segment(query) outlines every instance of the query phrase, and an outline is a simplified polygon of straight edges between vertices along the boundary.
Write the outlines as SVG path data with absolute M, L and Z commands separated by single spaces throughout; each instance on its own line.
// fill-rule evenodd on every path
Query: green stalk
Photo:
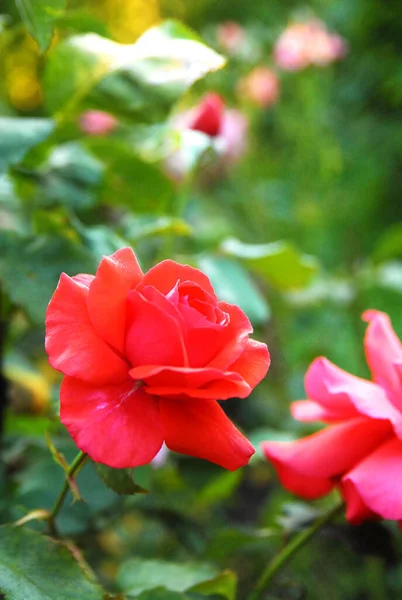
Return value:
M 316 533 L 325 525 L 331 521 L 342 512 L 344 505 L 342 501 L 340 501 L 326 513 L 317 519 L 312 525 L 295 536 L 271 561 L 264 570 L 247 600 L 260 600 L 264 591 L 281 568 L 290 561 L 294 554 L 311 540 Z
M 50 532 L 54 535 L 57 535 L 57 530 L 55 526 L 55 520 L 62 506 L 66 496 L 70 487 L 69 480 L 75 477 L 84 465 L 88 457 L 85 453 L 79 452 L 69 467 L 66 476 L 63 486 L 48 517 L 48 524 Z

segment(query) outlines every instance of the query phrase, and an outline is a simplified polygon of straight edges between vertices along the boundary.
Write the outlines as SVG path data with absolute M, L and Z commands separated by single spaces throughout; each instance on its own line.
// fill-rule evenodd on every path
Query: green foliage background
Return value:
M 46 447 L 45 431 L 69 461 L 76 450 L 57 420 L 59 379 L 47 366 L 43 346 L 45 308 L 61 273 L 94 272 L 101 256 L 129 244 L 135 249 L 145 270 L 166 256 L 201 267 L 209 275 L 221 298 L 240 305 L 253 321 L 257 338 L 268 342 L 273 362 L 266 380 L 246 401 L 229 401 L 224 407 L 257 446 L 262 439 L 286 439 L 310 431 L 290 418 L 289 402 L 304 396 L 303 376 L 312 359 L 322 354 L 352 373 L 368 377 L 362 347 L 364 327 L 359 317 L 364 309 L 375 308 L 389 312 L 396 330 L 402 335 L 402 206 L 400 202 L 402 122 L 401 4 L 376 0 L 234 1 L 198 0 L 126 1 L 4 0 L 0 7 L 0 212 L 1 363 L 8 385 L 1 379 L 0 396 L 3 431 L 0 507 L 1 523 L 9 523 L 38 508 L 50 508 L 63 482 L 63 471 Z M 22 529 L 0 528 L 0 596 L 8 600 L 139 598 L 145 600 L 244 599 L 262 568 L 290 535 L 332 500 L 307 506 L 280 489 L 273 471 L 258 452 L 249 468 L 231 474 L 207 463 L 170 454 L 162 468 L 142 467 L 134 472 L 134 483 L 151 491 L 148 495 L 120 496 L 104 485 L 92 463 L 76 479 L 85 503 L 66 504 L 59 517 L 59 530 L 70 542 L 69 548 L 40 535 L 44 524 L 33 519 Z M 401 536 L 393 524 L 374 523 L 358 527 L 337 524 L 327 528 L 278 578 L 267 599 L 390 600 L 402 597 Z M 279 72 L 281 97 L 271 109 L 258 109 L 238 94 L 237 81 L 255 66 L 273 66 L 273 44 L 289 20 L 316 15 L 347 40 L 350 52 L 343 60 L 324 68 L 310 67 L 299 72 Z M 209 139 L 197 136 L 183 137 L 172 129 L 170 114 L 194 106 L 209 89 L 220 93 L 230 107 L 242 110 L 249 120 L 248 150 L 240 162 L 217 173 L 212 168 L 216 158 Z M 164 38 L 159 57 L 132 60 L 125 68 L 114 64 L 92 33 L 112 41 L 131 43 L 157 18 L 174 20 L 161 25 Z M 230 58 L 222 69 L 216 26 L 229 19 L 241 23 L 248 38 L 246 52 Z M 119 126 L 106 137 L 87 136 L 79 128 L 79 116 L 87 109 L 100 109 L 115 115 Z M 166 43 L 179 37 L 188 41 L 188 60 L 202 66 L 198 81 L 190 81 L 185 66 L 166 57 Z M 179 148 L 194 167 L 182 183 L 173 182 L 164 172 L 164 158 Z M 178 69 L 176 83 L 163 76 L 165 67 Z M 200 39 L 208 46 L 190 45 Z

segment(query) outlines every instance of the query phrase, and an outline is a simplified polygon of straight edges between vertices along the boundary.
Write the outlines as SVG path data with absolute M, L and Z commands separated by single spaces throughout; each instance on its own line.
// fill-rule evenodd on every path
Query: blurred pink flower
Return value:
M 246 38 L 244 29 L 240 24 L 234 21 L 227 21 L 220 24 L 217 29 L 217 40 L 222 49 L 229 55 L 234 55 L 238 53 L 244 44 Z
M 294 23 L 288 26 L 277 40 L 274 51 L 274 57 L 278 66 L 285 70 L 294 71 L 300 70 L 310 65 L 325 66 L 344 57 L 347 52 L 347 43 L 340 35 L 329 32 L 325 24 L 321 21 L 317 19 L 313 19 L 303 23 Z
M 215 166 L 217 174 L 221 172 L 223 166 L 229 165 L 236 161 L 245 153 L 247 146 L 247 138 L 248 122 L 245 116 L 238 110 L 225 108 L 224 100 L 217 94 L 212 92 L 205 95 L 199 105 L 192 109 L 179 114 L 174 118 L 173 125 L 177 130 L 183 133 L 187 131 L 199 131 L 210 138 L 210 142 L 218 156 Z M 168 172 L 174 179 L 180 181 L 188 171 L 188 162 L 186 158 L 186 146 L 177 150 L 166 160 L 165 165 Z
M 89 110 L 83 113 L 82 113 L 79 119 L 79 124 L 81 131 L 91 136 L 106 135 L 114 130 L 117 126 L 118 122 L 112 115 L 106 112 L 98 110 Z
M 279 97 L 280 93 L 279 79 L 274 71 L 266 67 L 261 66 L 255 68 L 245 77 L 240 80 L 238 86 L 239 94 L 261 107 L 266 108 L 276 103 Z

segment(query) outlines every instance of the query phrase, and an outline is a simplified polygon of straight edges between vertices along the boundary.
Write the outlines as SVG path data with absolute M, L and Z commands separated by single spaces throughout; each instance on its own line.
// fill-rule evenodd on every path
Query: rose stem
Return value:
M 248 597 L 248 600 L 259 600 L 262 594 L 279 570 L 291 559 L 296 552 L 312 539 L 315 534 L 326 524 L 328 523 L 342 512 L 344 505 L 340 500 L 335 506 L 316 520 L 312 525 L 295 536 L 271 561 L 265 568 L 251 593 Z
M 55 519 L 61 508 L 70 486 L 69 479 L 77 475 L 78 473 L 84 465 L 88 457 L 85 453 L 81 451 L 77 455 L 69 467 L 65 479 L 64 484 L 61 490 L 49 515 L 48 520 L 48 524 L 50 532 L 56 536 L 57 532 L 55 525 Z

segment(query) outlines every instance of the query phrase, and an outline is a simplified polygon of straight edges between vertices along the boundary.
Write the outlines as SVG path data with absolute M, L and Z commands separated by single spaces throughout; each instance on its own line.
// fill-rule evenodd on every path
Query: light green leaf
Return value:
M 176 563 L 159 560 L 150 560 L 130 559 L 122 564 L 117 575 L 117 582 L 121 590 L 127 594 L 138 595 L 143 592 L 148 590 L 152 590 L 161 586 L 175 592 L 183 592 L 198 584 L 216 577 L 218 573 L 214 567 L 208 564 L 202 563 Z
M 254 324 L 261 324 L 267 322 L 270 317 L 270 309 L 264 297 L 248 273 L 241 264 L 229 258 L 209 256 L 198 257 L 197 263 L 198 267 L 206 273 L 211 280 L 214 287 L 219 298 L 233 304 L 237 304 L 246 314 Z
M 226 570 L 214 578 L 192 587 L 190 590 L 199 594 L 207 596 L 212 595 L 221 597 L 227 600 L 235 600 L 237 588 L 237 576 L 233 571 Z
M 23 158 L 27 151 L 44 140 L 52 133 L 55 125 L 54 121 L 50 119 L 36 118 L 0 117 L 0 173 L 6 170 L 8 166 L 16 163 Z
M 94 463 L 96 471 L 106 485 L 117 493 L 124 495 L 132 495 L 140 493 L 147 493 L 147 491 L 135 483 L 132 476 L 132 469 L 120 469 L 112 468 L 100 463 Z
M 318 271 L 319 266 L 316 258 L 309 255 L 305 255 L 298 252 L 290 243 L 282 241 L 266 244 L 246 244 L 236 239 L 229 239 L 222 243 L 221 249 L 226 254 L 241 259 L 252 270 L 264 278 L 269 284 L 278 289 L 284 291 L 300 288 L 306 286 Z
M 211 71 L 215 71 L 224 65 L 224 58 L 201 42 L 192 31 L 181 25 L 168 21 L 150 29 L 133 44 L 121 44 L 93 33 L 74 36 L 60 43 L 50 56 L 45 71 L 46 102 L 51 111 L 74 112 L 83 100 L 89 96 L 103 108 L 115 112 L 133 116 L 141 116 L 143 121 L 161 120 L 175 101 L 196 81 Z M 69 64 L 69 77 L 65 76 L 65 65 Z
M 16 0 L 16 4 L 22 19 L 28 31 L 38 44 L 41 51 L 44 52 L 49 46 L 53 36 L 53 26 L 56 20 L 60 19 L 63 14 L 68 0 Z
M 103 594 L 101 588 L 88 580 L 69 550 L 61 544 L 25 527 L 7 527 L 0 527 L 0 590 L 6 600 L 76 600 L 80 598 L 87 600 L 102 600 Z

